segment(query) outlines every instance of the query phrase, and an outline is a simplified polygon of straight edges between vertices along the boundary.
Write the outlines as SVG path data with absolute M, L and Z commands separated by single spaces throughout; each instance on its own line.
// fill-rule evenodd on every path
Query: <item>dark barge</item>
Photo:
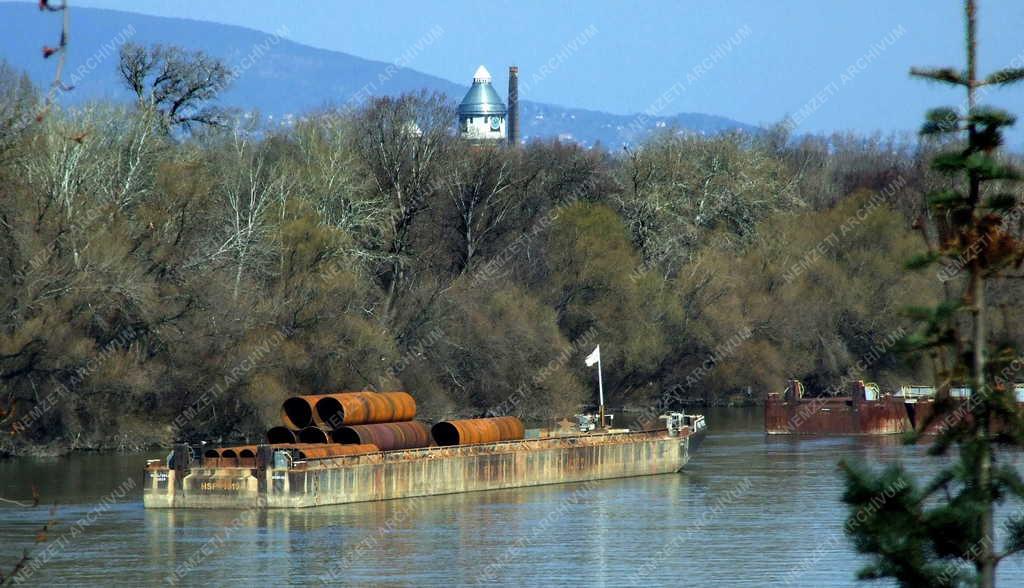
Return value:
M 791 379 L 782 395 L 774 393 L 768 395 L 765 404 L 765 432 L 769 434 L 802 435 L 871 435 L 903 433 L 913 429 L 903 399 L 892 395 L 881 394 L 876 386 L 859 381 L 852 384 L 850 396 L 824 396 L 806 397 L 801 382 Z
M 852 382 L 849 396 L 806 396 L 802 384 L 797 380 L 790 380 L 783 394 L 770 393 L 765 400 L 765 433 L 776 435 L 881 435 L 906 433 L 925 427 L 924 434 L 934 434 L 943 424 L 943 419 L 932 420 L 935 409 L 935 388 L 927 386 L 903 386 L 894 394 L 883 394 L 877 385 L 860 381 Z M 953 419 L 961 418 L 970 412 L 970 391 L 965 388 L 954 388 L 950 390 L 951 398 L 962 405 L 949 416 Z M 1024 408 L 1024 385 L 1018 383 L 1014 390 L 1018 403 Z

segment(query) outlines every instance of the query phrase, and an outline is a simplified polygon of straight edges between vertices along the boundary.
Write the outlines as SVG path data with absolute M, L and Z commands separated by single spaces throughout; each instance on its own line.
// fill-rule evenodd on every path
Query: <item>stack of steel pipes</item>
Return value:
M 274 427 L 267 431 L 267 441 L 272 444 L 287 443 L 333 443 L 361 445 L 374 445 L 383 451 L 425 447 L 431 444 L 430 429 L 426 424 L 413 420 L 416 414 L 416 402 L 407 392 L 375 392 L 363 391 L 316 395 L 296 396 L 287 399 L 282 406 L 282 426 Z
M 461 445 L 515 440 L 524 438 L 524 426 L 517 417 L 501 417 L 442 421 L 431 428 L 422 422 L 414 420 L 416 413 L 416 401 L 407 392 L 378 392 L 362 391 L 289 397 L 282 405 L 283 426 L 273 427 L 267 433 L 267 439 L 270 444 L 293 443 L 329 443 L 374 445 L 385 451 L 426 447 L 433 445 Z
M 287 443 L 285 444 L 271 444 L 276 449 L 292 450 L 295 457 L 299 459 L 322 459 L 379 452 L 380 448 L 371 444 L 315 444 Z M 203 454 L 204 465 L 214 467 L 254 467 L 257 448 L 254 444 L 243 446 L 207 449 Z
M 361 391 L 290 397 L 283 403 L 281 412 L 283 424 L 267 430 L 267 442 L 275 448 L 292 450 L 296 457 L 302 459 L 319 459 L 376 452 L 428 447 L 493 443 L 523 439 L 525 427 L 517 417 L 501 417 L 442 421 L 431 427 L 422 422 L 413 420 L 416 415 L 416 402 L 407 392 L 379 392 Z M 257 445 L 208 449 L 203 456 L 210 464 L 246 467 L 255 460 Z

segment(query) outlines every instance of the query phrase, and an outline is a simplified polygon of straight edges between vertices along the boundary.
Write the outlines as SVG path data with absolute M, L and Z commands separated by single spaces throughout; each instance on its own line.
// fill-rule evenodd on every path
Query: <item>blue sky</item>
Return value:
M 676 87 L 663 113 L 698 112 L 723 115 L 750 123 L 770 123 L 797 114 L 800 131 L 858 130 L 862 132 L 916 129 L 927 107 L 960 102 L 960 95 L 907 77 L 911 65 L 962 65 L 962 2 L 955 0 L 793 0 L 625 1 L 593 0 L 573 2 L 480 0 L 360 2 L 322 1 L 318 2 L 274 1 L 217 2 L 191 0 L 75 0 L 71 4 L 222 22 L 273 32 L 286 25 L 292 41 L 384 61 L 393 61 L 439 25 L 444 33 L 406 65 L 411 68 L 468 84 L 475 67 L 483 62 L 498 76 L 507 64 L 519 64 L 530 99 L 618 113 L 639 112 L 658 104 L 660 96 Z M 1024 0 L 980 0 L 981 69 L 1007 66 L 1015 57 L 1024 62 Z M 989 102 L 1024 114 L 1024 84 L 990 96 Z

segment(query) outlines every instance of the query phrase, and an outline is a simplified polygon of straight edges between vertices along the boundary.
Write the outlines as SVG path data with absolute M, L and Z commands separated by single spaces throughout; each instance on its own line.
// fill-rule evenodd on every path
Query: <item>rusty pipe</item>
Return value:
M 378 452 L 379 448 L 374 445 L 363 444 L 355 445 L 329 444 L 322 444 L 298 449 L 299 459 L 320 459 L 352 455 L 358 455 Z
M 246 446 L 239 446 L 222 448 L 214 450 L 208 450 L 204 452 L 204 456 L 208 456 L 212 458 L 212 452 L 217 452 L 219 456 L 214 459 L 211 459 L 205 464 L 213 467 L 249 467 L 254 465 L 254 461 L 256 449 L 256 445 L 248 445 Z
M 266 434 L 267 443 L 272 445 L 294 443 L 297 441 L 297 432 L 285 426 L 276 426 L 269 429 Z
M 271 446 L 277 450 L 291 450 L 296 451 L 300 459 L 319 459 L 329 457 L 377 452 L 380 449 L 373 445 L 364 444 L 360 445 L 344 445 L 319 442 L 317 443 L 297 443 L 275 444 Z M 257 446 L 236 446 L 238 447 L 214 448 L 209 449 L 204 452 L 204 464 L 208 467 L 233 467 L 254 465 L 257 450 Z
M 304 444 L 325 444 L 331 442 L 327 431 L 316 426 L 308 426 L 298 431 L 297 436 L 297 442 Z
M 243 457 L 252 457 L 255 455 L 256 447 L 255 445 L 248 445 L 246 446 L 239 446 L 223 448 L 219 449 L 220 457 L 225 458 L 235 458 L 242 457 L 242 452 L 247 450 L 252 455 L 247 455 Z
M 284 401 L 281 412 L 282 420 L 286 427 L 292 430 L 299 430 L 315 423 L 315 412 L 314 408 L 318 400 L 326 395 L 304 395 L 291 397 Z
M 393 404 L 387 399 L 379 394 L 373 393 L 369 393 L 364 396 L 367 400 L 368 408 L 366 419 L 367 422 L 390 422 L 394 420 L 394 411 Z
M 399 422 L 344 426 L 332 432 L 331 437 L 335 443 L 350 444 L 372 444 L 378 446 L 380 450 L 385 451 L 426 447 L 431 444 L 430 430 L 426 424 L 418 421 Z
M 315 404 L 314 419 L 322 427 L 336 429 L 346 425 L 354 425 L 406 421 L 412 420 L 416 413 L 416 404 L 412 396 L 405 392 L 343 392 L 339 393 L 319 396 Z
M 270 446 L 273 450 L 294 450 L 296 451 L 304 449 L 320 447 L 324 446 L 324 443 L 300 443 L 279 444 L 274 444 Z
M 394 422 L 412 421 L 416 415 L 416 403 L 414 398 L 406 392 L 397 391 L 379 393 L 391 402 L 394 408 Z
M 490 443 L 524 438 L 525 429 L 520 419 L 511 416 L 501 417 L 444 421 L 440 422 L 434 425 L 431 430 L 431 435 L 435 443 L 440 446 L 480 443 Z

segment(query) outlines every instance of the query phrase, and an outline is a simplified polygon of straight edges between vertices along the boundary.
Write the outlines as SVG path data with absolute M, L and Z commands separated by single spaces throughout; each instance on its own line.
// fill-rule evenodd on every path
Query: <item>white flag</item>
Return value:
M 595 349 L 585 360 L 586 366 L 590 367 L 599 362 L 600 360 L 600 346 L 598 345 Z

